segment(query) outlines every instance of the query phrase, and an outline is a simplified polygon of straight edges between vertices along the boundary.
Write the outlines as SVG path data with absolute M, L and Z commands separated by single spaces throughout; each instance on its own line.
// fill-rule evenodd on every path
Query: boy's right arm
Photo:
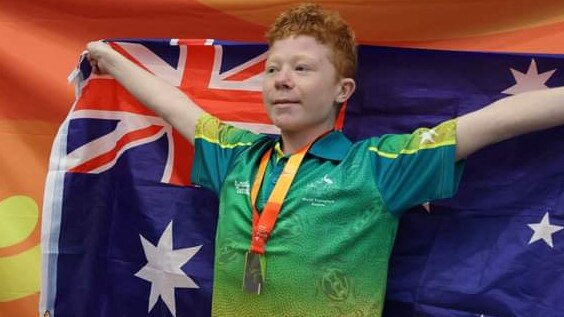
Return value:
M 87 48 L 88 53 L 87 57 L 95 72 L 102 73 L 107 73 L 112 76 L 128 91 L 140 102 L 155 112 L 162 118 L 170 124 L 193 144 L 194 143 L 195 129 L 197 121 L 204 112 L 204 110 L 194 103 L 190 98 L 177 88 L 141 68 L 114 50 L 107 44 L 100 41 L 88 43 Z

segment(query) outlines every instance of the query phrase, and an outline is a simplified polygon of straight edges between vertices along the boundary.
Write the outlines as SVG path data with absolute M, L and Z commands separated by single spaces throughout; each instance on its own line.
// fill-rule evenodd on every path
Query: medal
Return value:
M 246 253 L 245 267 L 243 281 L 243 290 L 249 293 L 259 295 L 261 292 L 262 287 L 264 283 L 265 269 L 263 262 L 264 256 L 251 251 Z

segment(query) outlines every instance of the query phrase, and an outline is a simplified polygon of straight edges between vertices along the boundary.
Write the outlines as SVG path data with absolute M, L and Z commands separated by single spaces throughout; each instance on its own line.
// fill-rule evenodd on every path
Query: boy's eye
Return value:
M 276 70 L 276 68 L 274 67 L 267 67 L 265 70 L 265 71 L 267 74 L 271 74 L 275 72 Z
M 296 71 L 304 71 L 308 70 L 308 67 L 305 65 L 297 65 L 295 68 Z

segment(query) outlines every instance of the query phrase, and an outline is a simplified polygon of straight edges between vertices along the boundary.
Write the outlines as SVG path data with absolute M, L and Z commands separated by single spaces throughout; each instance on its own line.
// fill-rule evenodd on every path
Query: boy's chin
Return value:
M 299 130 L 300 128 L 300 124 L 294 119 L 288 116 L 281 116 L 283 117 L 279 117 L 273 118 L 271 119 L 274 125 L 284 132 L 294 132 Z
M 303 130 L 300 126 L 296 124 L 287 123 L 283 123 L 281 124 L 275 124 L 280 130 L 283 133 L 294 133 Z

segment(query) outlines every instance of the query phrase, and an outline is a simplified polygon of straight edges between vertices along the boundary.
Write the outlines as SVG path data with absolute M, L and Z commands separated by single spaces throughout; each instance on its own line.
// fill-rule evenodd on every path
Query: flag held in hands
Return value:
M 43 211 L 41 315 L 48 310 L 51 316 L 210 316 L 211 306 L 217 199 L 210 191 L 189 185 L 192 147 L 175 130 L 135 100 L 110 76 L 92 74 L 88 62 L 81 60 L 74 77 L 78 97 L 58 133 L 52 150 Z M 564 309 L 564 274 L 564 201 L 564 128 L 560 127 L 508 140 L 469 157 L 459 191 L 454 199 L 432 202 L 404 214 L 391 261 L 384 316 L 561 316 Z M 480 108 L 504 96 L 564 85 L 564 56 L 454 52 L 360 46 L 359 53 L 358 89 L 341 117 L 345 133 L 353 140 L 386 133 L 406 133 L 424 125 L 428 127 Z M 230 123 L 259 132 L 277 134 L 262 108 L 261 83 L 267 46 L 206 40 L 172 40 L 128 40 L 112 42 L 114 48 L 152 73 L 183 90 L 205 110 Z

